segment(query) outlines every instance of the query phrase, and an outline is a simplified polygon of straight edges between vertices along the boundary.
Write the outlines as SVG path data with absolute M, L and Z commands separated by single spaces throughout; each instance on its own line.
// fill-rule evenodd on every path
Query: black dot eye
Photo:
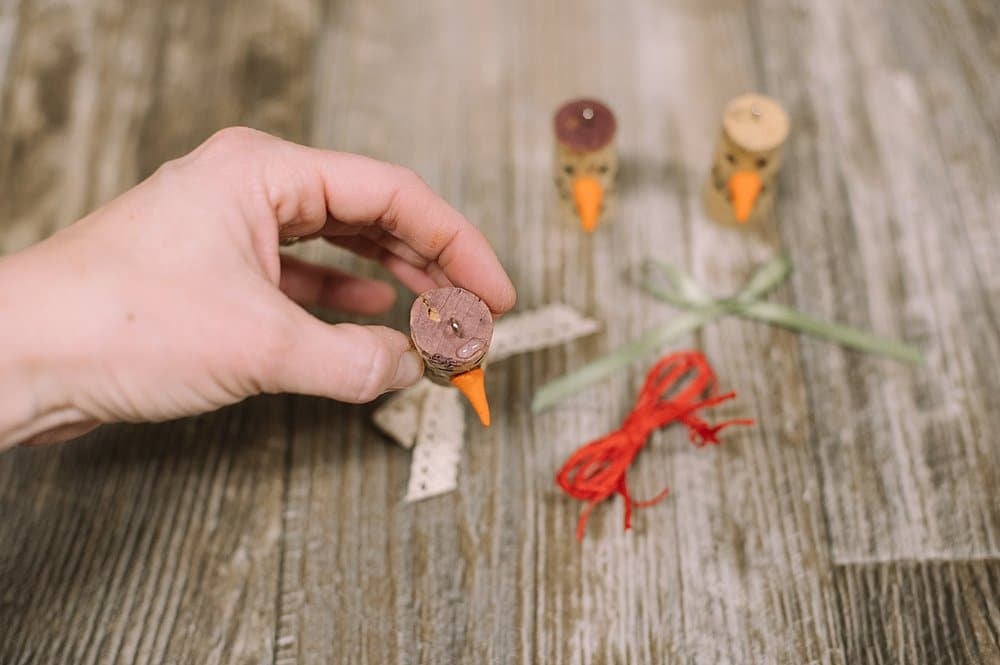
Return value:
M 601 164 L 596 169 L 599 174 L 605 174 L 607 173 L 609 169 L 607 165 L 605 164 Z
M 735 160 L 735 156 L 731 153 L 727 153 L 726 156 L 726 160 L 731 164 L 735 164 L 736 158 Z
M 566 165 L 563 167 L 563 171 L 568 175 L 573 175 L 575 171 L 574 167 L 571 165 Z
M 756 160 L 756 165 L 758 169 L 762 169 L 766 167 L 767 163 L 768 163 L 766 158 L 760 158 Z

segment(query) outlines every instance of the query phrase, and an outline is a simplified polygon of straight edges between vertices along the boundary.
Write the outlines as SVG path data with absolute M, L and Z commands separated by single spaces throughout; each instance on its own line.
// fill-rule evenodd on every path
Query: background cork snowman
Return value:
M 707 212 L 711 218 L 721 223 L 739 225 L 756 223 L 772 210 L 775 193 L 776 176 L 781 163 L 782 148 L 789 131 L 789 116 L 775 100 L 760 94 L 746 94 L 732 100 L 724 110 L 722 128 L 715 150 L 710 176 L 704 188 L 704 199 Z
M 593 232 L 606 209 L 608 196 L 613 191 L 618 169 L 618 158 L 614 140 L 617 126 L 615 116 L 605 104 L 593 99 L 578 99 L 566 103 L 559 108 L 554 117 L 555 145 L 554 173 L 555 183 L 562 201 L 576 214 L 583 229 L 588 233 Z

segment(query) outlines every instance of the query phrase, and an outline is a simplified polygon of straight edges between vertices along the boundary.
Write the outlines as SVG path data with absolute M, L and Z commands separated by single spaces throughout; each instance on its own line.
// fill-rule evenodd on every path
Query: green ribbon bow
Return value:
M 538 412 L 600 380 L 671 341 L 725 315 L 737 315 L 820 337 L 853 349 L 885 356 L 901 362 L 920 364 L 924 360 L 919 350 L 912 345 L 884 338 L 850 327 L 810 318 L 787 306 L 761 300 L 787 279 L 793 269 L 790 260 L 780 255 L 760 267 L 752 276 L 740 293 L 734 297 L 718 299 L 711 297 L 691 276 L 674 266 L 650 260 L 643 266 L 645 290 L 657 298 L 687 311 L 663 326 L 652 330 L 608 355 L 584 366 L 578 370 L 548 383 L 539 390 L 532 403 L 532 410 Z M 657 283 L 654 278 L 657 271 L 667 279 L 666 286 Z

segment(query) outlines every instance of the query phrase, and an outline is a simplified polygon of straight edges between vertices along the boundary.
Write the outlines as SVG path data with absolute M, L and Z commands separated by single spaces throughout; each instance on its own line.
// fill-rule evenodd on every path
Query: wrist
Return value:
M 58 352 L 53 352 L 51 334 L 58 324 L 51 320 L 58 309 L 58 304 L 51 299 L 54 291 L 50 271 L 36 271 L 30 250 L 0 260 L 0 450 L 17 444 L 46 439 L 48 433 L 57 432 L 86 420 L 86 416 L 70 404 L 60 377 L 59 366 L 61 362 Z

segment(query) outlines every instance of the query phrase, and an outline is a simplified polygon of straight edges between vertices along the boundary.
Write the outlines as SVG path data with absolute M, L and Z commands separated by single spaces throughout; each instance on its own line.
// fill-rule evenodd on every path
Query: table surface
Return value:
M 470 422 L 457 492 L 414 505 L 402 503 L 410 456 L 370 426 L 371 409 L 292 395 L 263 397 L 202 417 L 156 425 L 106 427 L 72 445 L 11 451 L 0 456 L 0 657 L 4 663 L 355 663 L 537 662 L 560 663 L 1000 663 L 1000 370 L 1000 6 L 989 0 L 853 0 L 501 1 L 343 2 L 315 0 L 0 0 L 0 251 L 13 252 L 71 222 L 226 125 L 246 124 L 305 143 L 363 153 L 409 165 L 485 231 L 519 288 L 520 308 L 564 300 L 607 324 L 595 338 L 512 359 L 488 373 L 495 425 L 486 431 Z M 573 536 L 580 505 L 557 491 L 552 475 L 572 449 L 617 425 L 628 410 L 651 358 L 538 416 L 529 413 L 529 399 L 539 386 L 677 314 L 633 287 L 636 266 L 648 255 L 682 265 L 720 296 L 736 290 L 756 265 L 783 251 L 798 269 L 773 299 L 814 314 L 906 339 L 924 349 L 926 366 L 905 366 L 748 321 L 727 318 L 676 344 L 703 349 L 736 399 L 719 416 L 757 418 L 756 427 L 728 430 L 722 447 L 694 449 L 678 426 L 658 432 L 630 471 L 636 496 L 671 487 L 668 500 L 636 514 L 634 530 L 623 533 L 620 498 L 596 507 L 582 545 Z M 707 221 L 699 197 L 726 100 L 750 89 L 781 99 L 793 120 L 773 218 L 746 234 Z M 622 169 L 610 220 L 589 238 L 560 209 L 551 180 L 551 114 L 561 101 L 580 94 L 598 95 L 617 112 Z M 318 260 L 358 265 L 335 251 L 307 245 L 295 251 Z M 410 298 L 403 298 L 385 322 L 403 328 Z

